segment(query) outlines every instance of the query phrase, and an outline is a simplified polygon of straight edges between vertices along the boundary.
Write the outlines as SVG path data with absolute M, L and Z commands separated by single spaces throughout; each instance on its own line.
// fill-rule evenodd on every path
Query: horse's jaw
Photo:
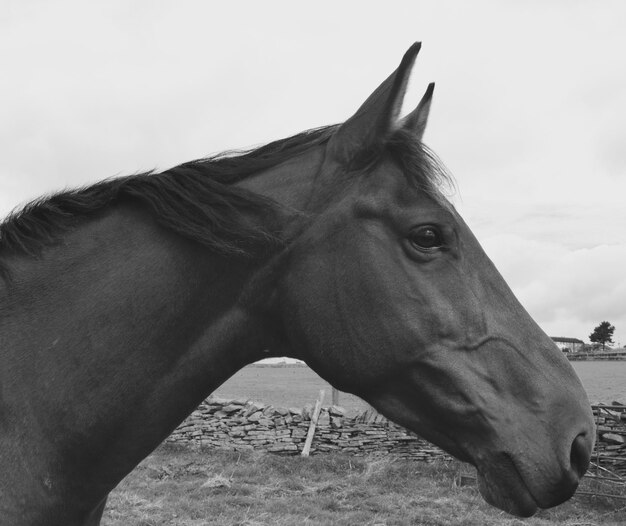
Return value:
M 512 469 L 503 476 L 501 472 L 497 478 L 492 477 L 492 471 L 477 469 L 479 492 L 486 502 L 510 514 L 522 517 L 529 517 L 535 514 L 539 507 L 536 500 L 515 468 Z

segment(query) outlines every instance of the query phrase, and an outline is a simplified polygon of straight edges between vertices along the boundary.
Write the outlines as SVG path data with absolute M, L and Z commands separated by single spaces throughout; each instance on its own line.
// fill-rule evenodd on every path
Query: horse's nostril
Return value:
M 587 439 L 585 434 L 579 434 L 574 440 L 572 444 L 570 456 L 570 462 L 572 470 L 581 478 L 585 473 L 589 465 L 591 452 L 591 447 Z

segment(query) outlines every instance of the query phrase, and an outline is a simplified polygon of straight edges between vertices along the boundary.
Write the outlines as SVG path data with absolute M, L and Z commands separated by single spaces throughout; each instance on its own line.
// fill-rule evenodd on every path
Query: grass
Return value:
M 253 452 L 243 454 L 212 450 L 196 451 L 164 445 L 149 457 L 119 485 L 111 495 L 102 522 L 102 526 L 170 526 L 231 525 L 236 526 L 286 525 L 390 526 L 394 525 L 539 526 L 553 525 L 576 526 L 607 526 L 626 525 L 626 500 L 579 496 L 552 510 L 541 511 L 531 519 L 519 520 L 485 504 L 474 485 L 459 487 L 453 484 L 457 463 L 432 463 L 399 461 L 391 458 L 356 458 L 343 454 L 314 456 L 309 458 L 277 456 Z

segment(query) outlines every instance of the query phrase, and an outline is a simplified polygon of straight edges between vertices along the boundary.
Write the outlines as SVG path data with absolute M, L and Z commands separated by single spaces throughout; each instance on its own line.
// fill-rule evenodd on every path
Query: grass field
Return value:
M 473 484 L 457 488 L 453 483 L 458 464 L 397 461 L 389 459 L 364 459 L 341 455 L 319 455 L 308 458 L 277 456 L 259 453 L 242 454 L 220 451 L 194 451 L 166 446 L 156 451 L 125 479 L 111 495 L 102 522 L 102 526 L 173 526 L 228 525 L 251 526 L 271 525 L 284 526 L 300 525 L 389 526 L 393 525 L 534 526 L 560 525 L 569 526 L 607 526 L 626 525 L 626 501 L 578 495 L 558 508 L 540 512 L 533 518 L 524 520 L 516 519 L 485 504 Z
M 232 399 L 244 398 L 276 406 L 295 407 L 303 407 L 306 403 L 314 404 L 321 389 L 326 391 L 324 406 L 331 404 L 331 386 L 308 367 L 304 366 L 270 367 L 266 366 L 248 366 L 238 372 L 215 391 L 215 395 L 223 398 Z M 360 413 L 368 407 L 366 403 L 356 396 L 345 393 L 340 393 L 340 405 L 344 407 L 349 415 L 354 415 Z

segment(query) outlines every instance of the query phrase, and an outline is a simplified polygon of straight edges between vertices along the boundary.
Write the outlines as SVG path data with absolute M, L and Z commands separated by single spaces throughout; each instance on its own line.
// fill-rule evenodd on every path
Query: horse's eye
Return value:
M 441 247 L 443 244 L 443 239 L 441 233 L 437 227 L 429 225 L 419 227 L 412 231 L 409 237 L 412 244 L 421 249 L 432 249 Z

